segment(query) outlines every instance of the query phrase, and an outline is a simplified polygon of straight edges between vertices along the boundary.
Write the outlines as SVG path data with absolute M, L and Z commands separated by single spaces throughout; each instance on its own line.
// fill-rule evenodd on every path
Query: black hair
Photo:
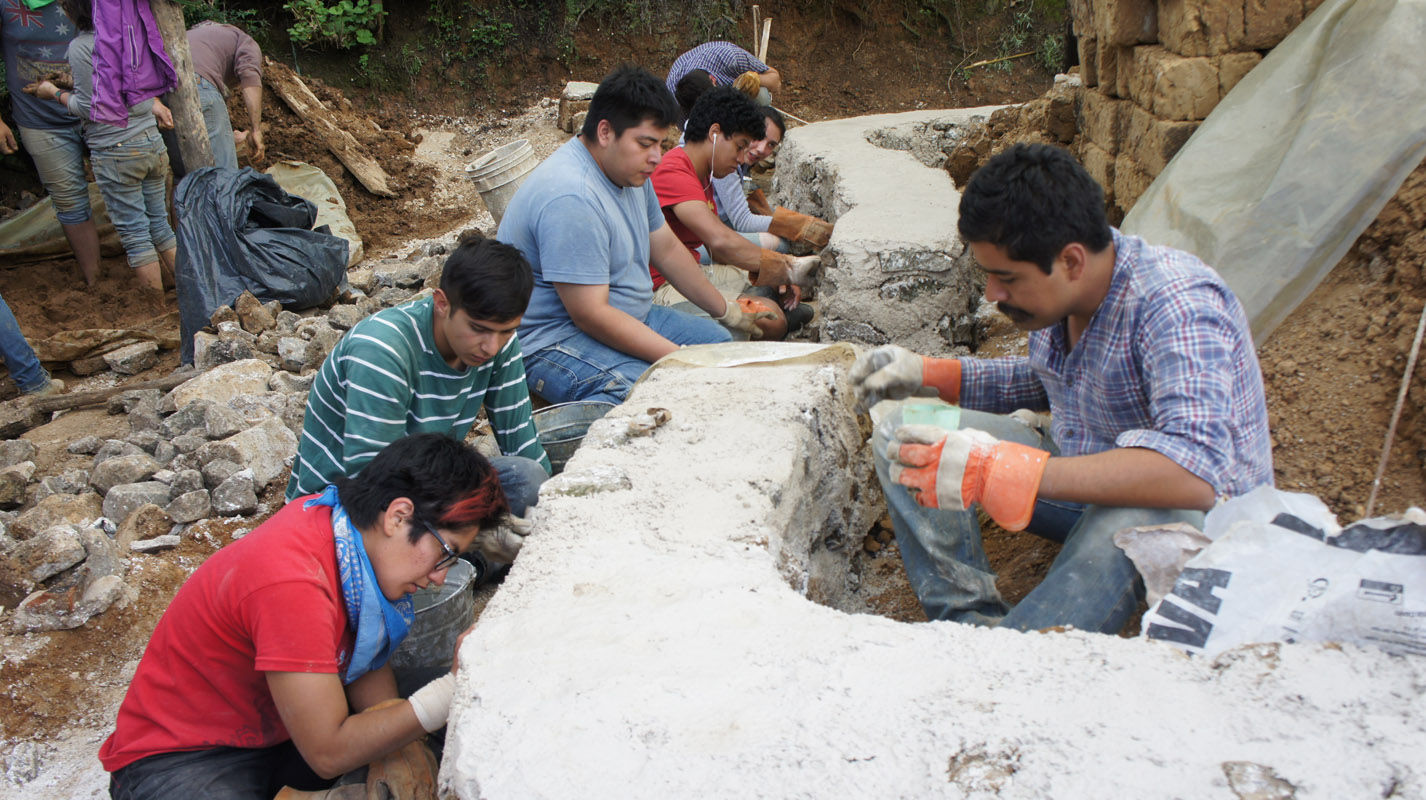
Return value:
M 60 8 L 70 19 L 81 33 L 95 30 L 93 19 L 93 5 L 92 0 L 60 0 Z
M 402 437 L 387 445 L 354 477 L 342 477 L 335 481 L 341 503 L 356 528 L 367 528 L 375 524 L 393 500 L 403 497 L 410 499 L 415 508 L 409 537 L 414 542 L 425 534 L 425 524 L 454 530 L 471 526 L 487 527 L 503 519 L 509 508 L 496 471 L 488 460 L 472 448 L 444 434 L 424 433 Z
M 777 109 L 771 106 L 758 106 L 765 119 L 772 121 L 779 130 L 782 136 L 786 137 L 786 123 L 783 114 Z
M 464 235 L 461 242 L 446 260 L 442 270 L 439 287 L 449 300 L 452 309 L 460 309 L 473 319 L 503 322 L 523 315 L 527 309 L 534 283 L 531 266 L 515 246 L 482 237 Z
M 674 95 L 681 112 L 680 122 L 686 119 L 697 100 L 715 85 L 709 73 L 701 69 L 693 69 L 676 83 Z
M 1017 144 L 995 156 L 971 176 L 959 203 L 958 231 L 964 242 L 985 242 L 1003 248 L 1012 260 L 1033 262 L 1047 274 L 1052 273 L 1054 261 L 1066 245 L 1077 241 L 1096 254 L 1109 245 L 1113 237 L 1105 214 L 1103 189 L 1066 150 L 1045 144 Z
M 715 87 L 702 95 L 692 108 L 684 130 L 684 140 L 689 143 L 697 143 L 706 140 L 711 126 L 717 124 L 725 136 L 740 134 L 750 136 L 754 141 L 765 138 L 765 122 L 755 103 L 745 95 L 732 87 Z
M 674 99 L 663 82 L 644 69 L 635 65 L 626 64 L 617 68 L 601 81 L 591 101 L 580 135 L 587 142 L 597 141 L 599 121 L 608 119 L 617 139 L 626 130 L 648 121 L 664 129 L 678 122 L 679 112 Z

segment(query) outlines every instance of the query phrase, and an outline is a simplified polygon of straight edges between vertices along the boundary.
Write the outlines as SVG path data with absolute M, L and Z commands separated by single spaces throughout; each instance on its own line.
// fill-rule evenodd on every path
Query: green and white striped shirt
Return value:
M 550 472 L 550 463 L 535 433 L 518 335 L 513 336 L 495 356 L 477 368 L 451 368 L 440 355 L 433 338 L 434 301 L 430 297 L 377 312 L 353 327 L 329 354 L 314 379 L 307 402 L 301 440 L 286 492 L 287 499 L 318 492 L 341 475 L 356 475 L 383 447 L 406 434 L 439 432 L 464 441 L 483 403 L 502 454 L 534 459 Z

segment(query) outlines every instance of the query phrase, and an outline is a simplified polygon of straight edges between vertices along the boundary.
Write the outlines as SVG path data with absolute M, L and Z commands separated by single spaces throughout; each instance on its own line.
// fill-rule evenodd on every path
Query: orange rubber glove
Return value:
M 995 522 L 1010 531 L 1024 530 L 1031 518 L 1039 488 L 1050 453 L 1013 442 L 1000 441 L 984 432 L 976 430 L 947 431 L 932 425 L 904 425 L 896 429 L 893 440 L 888 443 L 885 455 L 891 461 L 890 478 L 911 490 L 919 504 L 931 508 L 966 509 L 977 502 Z
M 959 359 L 945 359 L 922 356 L 896 345 L 884 345 L 860 354 L 849 373 L 860 405 L 866 409 L 883 399 L 902 399 L 915 395 L 925 394 L 921 389 L 930 387 L 942 399 L 953 404 L 958 403 L 961 385 L 961 363 Z
M 818 218 L 804 214 L 779 206 L 773 212 L 768 232 L 776 236 L 793 241 L 805 242 L 818 249 L 826 246 L 833 230 L 832 224 Z

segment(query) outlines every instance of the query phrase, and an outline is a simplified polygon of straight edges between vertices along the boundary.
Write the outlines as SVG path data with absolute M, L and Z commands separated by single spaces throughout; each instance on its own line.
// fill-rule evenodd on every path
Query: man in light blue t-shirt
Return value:
M 622 67 L 605 78 L 594 95 L 581 133 L 557 150 L 527 177 L 507 208 L 496 237 L 520 249 L 534 270 L 535 288 L 519 331 L 530 390 L 549 402 L 599 400 L 620 403 L 650 363 L 683 345 L 729 341 L 727 328 L 758 335 L 753 315 L 745 315 L 736 303 L 726 302 L 666 224 L 657 197 L 647 181 L 662 157 L 661 142 L 678 115 L 673 99 L 657 78 L 638 67 Z M 651 263 L 685 296 L 711 316 L 712 320 L 652 305 Z

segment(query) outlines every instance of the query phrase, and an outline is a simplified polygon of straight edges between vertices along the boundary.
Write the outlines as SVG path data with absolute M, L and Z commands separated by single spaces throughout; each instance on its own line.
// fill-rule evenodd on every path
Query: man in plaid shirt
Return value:
M 1135 610 L 1138 573 L 1113 540 L 1114 533 L 1128 527 L 1183 522 L 1198 526 L 1217 497 L 1237 495 L 1274 480 L 1263 387 L 1246 313 L 1219 275 L 1194 256 L 1123 234 L 1106 223 L 1102 190 L 1066 151 L 1045 145 L 1018 145 L 991 159 L 969 182 L 960 202 L 959 232 L 986 273 L 985 297 L 1029 336 L 1028 357 L 940 359 L 923 357 L 891 344 L 862 355 L 851 376 L 864 403 L 936 393 L 945 402 L 908 400 L 891 410 L 881 406 L 874 441 L 875 457 L 908 576 L 929 618 L 1032 630 L 1058 625 L 1116 633 Z M 1010 531 L 1025 529 L 1064 544 L 1043 582 L 1012 609 L 1001 599 L 985 555 L 974 503 Z M 1048 430 L 1036 412 L 1052 412 Z
M 666 78 L 666 86 L 675 97 L 679 97 L 679 84 L 692 74 L 700 94 L 713 86 L 733 86 L 762 105 L 770 105 L 771 93 L 781 89 L 780 73 L 757 58 L 745 49 L 726 41 L 713 41 L 699 45 L 680 55 L 671 65 Z M 685 115 L 692 104 L 691 100 L 684 109 Z

